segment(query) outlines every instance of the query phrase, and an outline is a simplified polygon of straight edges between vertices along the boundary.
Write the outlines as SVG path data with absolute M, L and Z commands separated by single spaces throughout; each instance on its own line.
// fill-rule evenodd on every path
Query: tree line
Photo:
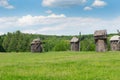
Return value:
M 22 33 L 19 31 L 18 31 L 11 33 L 9 32 L 6 34 L 0 36 L 0 52 L 30 52 L 30 45 L 33 39 L 39 38 L 41 39 L 43 43 L 43 47 L 45 52 L 52 51 L 69 51 L 70 49 L 70 40 L 71 40 L 73 36 L 63 36 L 49 35 L 33 34 L 28 34 Z M 80 38 L 81 42 L 80 40 L 80 50 L 83 51 L 95 51 L 95 44 L 93 35 L 82 35 L 81 37 L 78 35 L 75 36 L 79 38 Z M 111 34 L 109 35 L 107 36 L 109 37 L 113 35 L 115 34 Z M 108 43 L 109 45 L 109 40 Z

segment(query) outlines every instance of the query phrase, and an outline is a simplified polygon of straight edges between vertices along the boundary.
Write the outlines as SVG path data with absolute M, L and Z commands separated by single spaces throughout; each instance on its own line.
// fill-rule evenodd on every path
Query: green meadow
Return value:
M 120 52 L 107 52 L 103 53 L 89 52 L 71 52 L 67 51 L 69 52 L 55 52 L 37 53 L 15 53 L 0 53 L 0 80 L 120 80 Z

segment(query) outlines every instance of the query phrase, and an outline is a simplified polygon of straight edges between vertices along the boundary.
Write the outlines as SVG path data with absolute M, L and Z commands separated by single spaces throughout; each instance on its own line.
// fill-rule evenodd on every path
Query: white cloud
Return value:
M 107 5 L 108 4 L 104 1 L 100 0 L 95 0 L 93 4 L 91 5 L 94 7 L 103 7 Z
M 94 33 L 95 30 L 104 29 L 105 29 L 109 32 L 107 33 L 115 33 L 118 28 L 119 30 L 120 26 L 120 22 L 119 24 L 120 17 L 112 20 L 108 20 L 108 21 L 106 20 L 94 18 L 90 18 L 78 17 L 80 18 L 74 17 L 69 17 L 58 19 L 57 22 L 55 18 L 55 21 L 53 18 L 53 23 L 49 23 L 49 22 L 48 20 L 49 26 L 45 24 L 47 26 L 41 27 L 43 28 L 39 27 L 38 29 L 33 29 L 23 30 L 23 32 L 28 33 L 33 33 L 48 34 L 52 34 L 61 35 L 65 34 L 70 35 L 78 34 L 79 30 L 80 31 L 84 34 Z
M 0 0 L 0 6 L 8 9 L 13 9 L 15 7 L 11 5 L 10 5 L 7 0 Z
M 94 0 L 94 1 L 91 5 L 87 5 L 87 2 L 90 0 L 42 0 L 42 5 L 45 7 L 63 7 L 61 8 L 74 6 L 86 4 L 86 7 L 83 8 L 84 10 L 89 11 L 93 9 L 95 8 L 93 7 L 103 7 L 107 5 L 107 3 L 105 1 L 101 0 Z M 53 11 L 50 10 L 46 11 L 46 13 L 53 13 L 51 12 Z
M 3 35 L 5 33 L 1 32 L 0 31 L 0 35 Z
M 0 32 L 4 33 L 13 31 L 17 30 L 21 30 L 23 32 L 28 33 L 32 33 L 49 34 L 54 34 L 59 35 L 68 34 L 66 35 L 72 34 L 70 35 L 78 34 L 78 33 L 80 30 L 83 34 L 94 33 L 95 30 L 103 29 L 107 29 L 109 33 L 111 32 L 113 32 L 111 33 L 116 32 L 117 29 L 120 29 L 120 25 L 119 20 L 120 22 L 120 17 L 118 17 L 114 19 L 107 20 L 96 18 L 77 17 L 67 17 L 64 15 L 63 14 L 59 15 L 51 14 L 53 15 L 43 16 L 33 16 L 29 15 L 21 17 L 4 17 L 0 18 Z
M 50 10 L 44 11 L 48 14 L 50 14 L 54 13 Z
M 16 22 L 18 19 L 17 17 L 0 17 L 0 29 L 7 28 L 11 26 L 13 26 L 17 25 Z
M 51 18 L 63 18 L 67 16 L 63 15 L 65 14 L 57 15 L 53 13 L 54 14 L 52 14 L 46 17 Z
M 30 15 L 24 16 L 21 18 L 19 18 L 17 22 L 19 26 L 23 26 L 32 25 L 43 24 L 54 23 L 53 20 L 54 18 L 54 20 L 57 19 L 55 20 L 66 17 L 64 14 L 57 15 L 55 14 L 51 14 L 47 16 L 32 16 Z
M 86 2 L 88 0 L 43 0 L 42 3 L 43 6 L 48 7 L 67 7 L 76 5 L 80 5 Z
M 60 27 L 56 26 L 50 27 L 49 25 L 49 27 L 45 27 L 35 30 L 32 29 L 28 30 L 24 30 L 21 32 L 26 33 L 28 33 L 37 34 L 35 33 L 39 34 L 40 33 L 44 34 L 48 34 L 50 33 L 48 32 L 53 32 L 57 31 L 64 30 L 65 27 L 63 26 L 58 26 Z M 47 31 L 48 33 L 46 33 Z
M 83 9 L 87 11 L 93 10 L 92 9 L 92 7 L 88 7 L 88 6 Z

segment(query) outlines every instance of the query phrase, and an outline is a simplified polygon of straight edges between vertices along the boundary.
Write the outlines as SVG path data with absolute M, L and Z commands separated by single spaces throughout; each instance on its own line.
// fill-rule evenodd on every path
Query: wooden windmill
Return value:
M 110 38 L 110 42 L 111 50 L 114 51 L 120 51 L 120 34 L 119 30 L 117 30 L 118 34 L 119 35 L 115 35 Z
M 42 43 L 40 39 L 38 38 L 39 39 L 34 39 L 31 44 L 31 52 L 42 52 L 43 50 Z
M 103 52 L 107 51 L 107 31 L 105 30 L 96 30 L 94 34 L 94 36 L 96 47 L 96 51 L 99 52 Z

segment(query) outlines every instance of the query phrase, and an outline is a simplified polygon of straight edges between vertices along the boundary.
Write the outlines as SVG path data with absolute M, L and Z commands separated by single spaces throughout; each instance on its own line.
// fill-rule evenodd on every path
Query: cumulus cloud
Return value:
M 88 7 L 88 6 L 83 9 L 87 11 L 93 10 L 92 9 L 92 7 Z
M 35 30 L 32 29 L 28 30 L 30 29 L 21 31 L 24 33 L 28 33 L 37 34 L 35 33 L 39 34 L 40 33 L 45 34 L 49 34 L 51 32 L 56 32 L 57 31 L 64 30 L 64 28 L 66 27 L 62 26 L 58 25 L 60 26 L 55 26 L 51 27 L 53 26 L 45 27 Z M 46 33 L 47 32 L 49 33 Z M 53 34 L 54 33 L 52 33 L 52 34 Z
M 96 18 L 79 17 L 67 17 L 63 14 L 57 15 L 55 14 L 51 14 L 53 15 L 43 16 L 36 16 L 28 15 L 21 17 L 0 17 L 0 32 L 4 33 L 7 32 L 13 31 L 20 30 L 25 33 L 32 33 L 47 34 L 64 35 L 64 34 L 71 35 L 78 34 L 79 30 L 80 31 L 84 34 L 94 33 L 95 30 L 104 29 L 108 30 L 109 34 L 111 31 L 112 33 L 117 31 L 116 30 L 120 28 L 120 24 L 119 21 L 120 21 L 120 17 L 114 18 L 116 19 L 107 20 Z
M 84 10 L 89 11 L 93 9 L 95 8 L 93 7 L 98 7 L 96 8 L 101 7 L 103 7 L 107 5 L 107 3 L 105 1 L 101 0 L 94 0 L 94 1 L 91 5 L 87 5 L 87 2 L 90 0 L 42 0 L 42 5 L 45 7 L 54 7 L 52 8 L 56 7 L 60 7 L 64 8 L 65 7 L 69 7 L 81 5 L 85 4 L 87 6 L 83 8 Z M 53 13 L 49 10 L 47 11 L 45 12 L 47 13 Z
M 2 32 L 0 32 L 0 35 L 4 35 L 4 33 Z
M 0 29 L 7 28 L 11 26 L 15 26 L 16 25 L 16 21 L 19 19 L 16 17 L 1 17 L 0 20 Z
M 0 0 L 0 6 L 8 9 L 13 9 L 15 7 L 11 5 L 10 5 L 7 0 Z
M 94 7 L 103 7 L 107 5 L 108 4 L 104 1 L 100 0 L 95 0 L 93 4 L 91 5 Z
M 56 19 L 53 19 L 53 23 L 49 23 L 49 22 L 48 20 L 49 26 L 45 24 L 47 26 L 41 27 L 43 28 L 33 29 L 23 30 L 23 32 L 28 33 L 35 33 L 50 34 L 54 34 L 59 35 L 68 34 L 72 35 L 74 34 L 78 34 L 79 30 L 80 31 L 84 34 L 94 33 L 95 30 L 104 29 L 105 29 L 109 32 L 107 33 L 111 33 L 112 31 L 112 33 L 116 32 L 117 29 L 120 28 L 119 25 L 120 27 L 119 19 L 120 21 L 120 17 L 112 20 L 107 21 L 107 20 L 100 19 L 96 18 L 92 18 L 78 17 L 67 17 L 65 18 L 57 19 L 57 22 Z
M 57 19 L 63 18 L 66 17 L 64 14 L 57 15 L 55 14 L 51 14 L 47 16 L 32 16 L 30 15 L 24 16 L 21 18 L 19 18 L 17 22 L 19 26 L 23 26 L 32 25 L 42 24 L 46 24 L 53 23 L 53 22 L 52 18 L 53 19 L 57 21 Z
M 53 13 L 52 10 L 51 10 L 44 11 L 48 14 L 52 14 Z
M 67 7 L 76 5 L 80 5 L 86 2 L 88 0 L 43 0 L 42 3 L 43 6 L 48 7 Z

